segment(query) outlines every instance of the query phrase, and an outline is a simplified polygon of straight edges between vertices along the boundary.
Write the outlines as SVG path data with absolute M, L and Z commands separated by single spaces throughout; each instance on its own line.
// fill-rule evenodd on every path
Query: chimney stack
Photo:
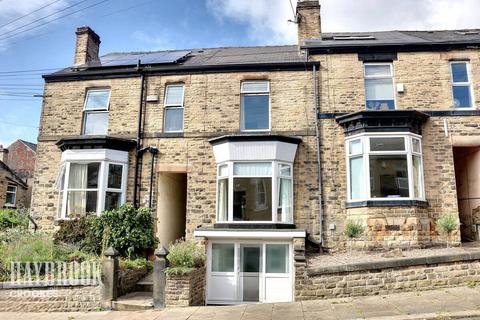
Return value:
M 314 38 L 321 39 L 321 28 L 320 5 L 319 0 L 298 0 L 296 11 L 296 16 L 298 28 L 298 42 L 299 46 L 304 45 L 305 40 Z
M 3 147 L 3 145 L 0 145 L 0 162 L 1 160 L 4 164 L 8 165 L 8 149 Z
M 76 43 L 75 54 L 74 65 L 78 66 L 92 61 L 99 61 L 99 46 L 101 42 L 99 37 L 88 25 L 83 27 L 77 28 L 76 33 Z

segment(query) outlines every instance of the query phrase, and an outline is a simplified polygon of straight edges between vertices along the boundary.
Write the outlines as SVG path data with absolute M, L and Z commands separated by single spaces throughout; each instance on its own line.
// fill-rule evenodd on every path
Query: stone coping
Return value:
M 78 279 L 76 280 L 66 280 L 44 281 L 36 281 L 14 282 L 0 282 L 0 289 L 20 289 L 37 288 L 60 287 L 88 286 L 96 286 L 101 285 L 99 281 L 91 279 Z
M 314 276 L 328 274 L 352 272 L 373 270 L 380 269 L 407 267 L 421 265 L 427 265 L 476 260 L 480 260 L 480 251 L 474 252 L 439 255 L 422 257 L 404 258 L 400 258 L 384 261 L 366 262 L 324 267 L 311 267 L 306 270 L 308 276 Z

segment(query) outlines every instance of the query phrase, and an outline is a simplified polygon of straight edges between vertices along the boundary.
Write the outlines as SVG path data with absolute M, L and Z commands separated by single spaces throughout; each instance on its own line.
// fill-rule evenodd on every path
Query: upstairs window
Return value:
M 454 108 L 473 108 L 473 102 L 472 97 L 473 97 L 469 71 L 469 64 L 466 62 L 456 62 L 451 64 L 451 69 L 452 87 L 454 103 Z
M 350 201 L 379 200 L 404 199 L 409 200 L 424 200 L 423 167 L 420 136 L 403 134 L 389 136 L 373 135 L 363 135 L 347 140 L 348 168 L 348 193 Z
M 391 63 L 369 63 L 364 65 L 365 90 L 366 100 L 366 110 L 395 110 L 394 84 L 393 83 L 393 67 Z
M 108 131 L 108 114 L 110 94 L 110 89 L 89 89 L 86 96 L 84 108 L 84 118 L 83 135 L 106 135 Z
M 8 185 L 7 187 L 5 205 L 7 207 L 15 207 L 16 203 L 16 197 L 17 187 L 13 185 Z
M 168 85 L 166 88 L 165 98 L 164 123 L 164 132 L 182 132 L 184 123 L 184 84 L 177 84 L 175 85 Z
M 270 126 L 269 83 L 268 81 L 247 81 L 241 83 L 241 131 L 266 131 L 270 130 Z

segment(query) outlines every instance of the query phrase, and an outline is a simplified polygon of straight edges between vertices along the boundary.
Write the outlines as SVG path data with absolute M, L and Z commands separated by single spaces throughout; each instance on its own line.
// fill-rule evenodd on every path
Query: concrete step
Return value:
M 139 281 L 136 285 L 136 291 L 145 292 L 153 292 L 153 273 L 150 273 L 147 275 Z
M 112 302 L 112 306 L 113 310 L 120 311 L 136 311 L 153 309 L 153 301 L 152 292 L 133 292 L 120 297 L 115 301 Z

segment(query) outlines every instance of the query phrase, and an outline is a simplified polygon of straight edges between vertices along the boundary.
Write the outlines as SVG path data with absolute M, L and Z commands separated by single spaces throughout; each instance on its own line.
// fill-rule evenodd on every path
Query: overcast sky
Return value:
M 43 82 L 40 75 L 46 71 L 11 74 L 6 72 L 20 70 L 29 70 L 66 67 L 72 64 L 75 40 L 74 31 L 77 26 L 89 25 L 102 37 L 101 52 L 175 49 L 203 47 L 291 44 L 296 43 L 296 26 L 288 21 L 293 15 L 289 0 L 0 0 L 0 144 L 8 145 L 18 138 L 36 142 L 41 104 L 41 98 L 33 98 L 31 94 L 41 94 Z M 322 8 L 322 31 L 367 31 L 401 29 L 441 29 L 480 28 L 480 0 L 321 0 Z M 295 7 L 297 1 L 291 0 Z

